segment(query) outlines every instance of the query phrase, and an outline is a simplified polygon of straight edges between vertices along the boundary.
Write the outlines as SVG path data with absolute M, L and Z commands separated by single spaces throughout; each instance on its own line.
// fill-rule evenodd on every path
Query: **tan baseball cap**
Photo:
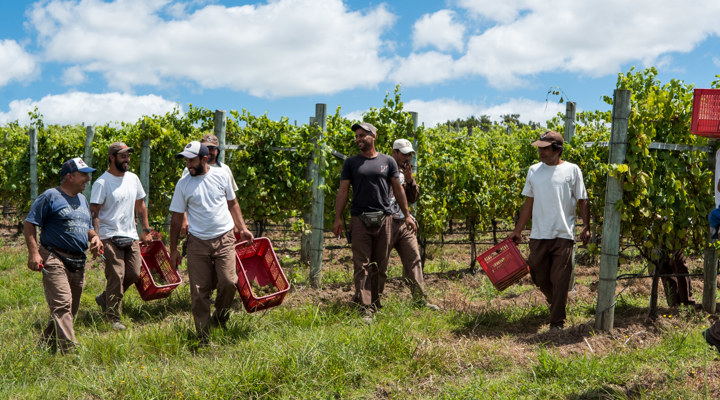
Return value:
M 552 145 L 553 143 L 558 144 L 561 146 L 564 144 L 564 140 L 563 136 L 559 133 L 555 131 L 547 131 L 542 134 L 538 140 L 535 141 L 530 145 L 543 148 Z
M 373 136 L 377 136 L 377 132 L 375 127 L 371 124 L 366 122 L 360 122 L 362 123 L 357 123 L 353 125 L 352 125 L 351 129 L 354 133 L 358 128 L 361 128 L 366 131 L 371 133 Z
M 126 145 L 125 143 L 121 142 L 114 142 L 109 146 L 108 151 L 108 155 L 114 155 L 117 153 L 130 152 L 130 153 L 134 152 L 134 149 Z

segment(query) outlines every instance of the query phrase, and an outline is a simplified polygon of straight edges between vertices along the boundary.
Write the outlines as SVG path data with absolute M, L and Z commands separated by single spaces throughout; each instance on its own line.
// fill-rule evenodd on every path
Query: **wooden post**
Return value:
M 301 242 L 300 261 L 304 264 L 310 265 L 311 253 L 311 245 L 312 233 L 306 233 L 304 229 L 301 238 Z M 303 211 L 303 221 L 305 226 L 312 226 L 312 190 L 306 198 L 308 204 Z M 312 174 L 314 154 L 311 154 L 306 163 L 306 181 L 310 183 L 312 188 Z M 309 125 L 311 126 L 315 124 L 315 116 L 309 118 Z
M 215 110 L 214 117 L 214 135 L 218 138 L 219 144 L 218 148 L 219 152 L 218 160 L 221 164 L 225 162 L 225 152 L 223 151 L 225 147 L 226 131 L 226 112 L 223 110 Z
M 595 328 L 601 330 L 609 330 L 613 328 L 614 320 L 614 303 L 618 262 L 621 214 L 615 207 L 616 203 L 622 199 L 622 182 L 608 174 L 606 189 L 603 230 L 601 247 L 602 251 L 600 263 L 598 295 Z M 615 90 L 613 103 L 611 135 L 608 164 L 624 164 L 626 155 L 628 123 L 631 109 L 631 92 L 627 90 Z
M 567 143 L 571 142 L 575 132 L 576 116 L 576 102 L 566 102 L 566 111 L 564 133 L 564 139 Z M 577 246 L 573 245 L 571 257 L 571 274 L 569 286 L 568 290 L 572 291 L 575 285 L 575 280 L 576 254 Z
M 93 167 L 92 158 L 92 142 L 94 138 L 95 133 L 95 129 L 91 126 L 86 126 L 86 134 L 84 151 L 84 155 L 83 159 L 89 167 Z M 84 195 L 89 201 L 91 193 L 91 184 L 87 184 L 85 189 L 83 192 Z
M 410 132 L 412 144 L 415 151 L 411 158 L 411 166 L 413 173 L 417 173 L 417 157 L 418 149 L 418 141 L 416 135 L 417 130 L 418 126 L 418 112 L 409 112 L 413 122 L 412 132 Z
M 320 127 L 318 135 L 314 141 L 314 147 L 312 169 L 312 213 L 311 217 L 312 225 L 310 272 L 309 280 L 312 287 L 318 287 L 321 282 L 322 259 L 323 251 L 324 217 L 324 192 L 322 189 L 325 183 L 324 172 L 324 152 L 322 146 L 324 146 L 324 135 L 327 129 L 326 108 L 326 104 L 316 104 L 316 110 L 315 121 Z
M 702 304 L 705 311 L 713 315 L 716 311 L 716 299 L 717 283 L 718 261 L 718 255 L 714 245 L 715 239 L 711 239 L 708 232 L 708 242 L 704 251 L 704 271 L 703 294 Z M 717 161 L 715 149 L 719 141 L 712 139 L 709 144 L 713 151 L 708 154 L 708 166 L 710 170 L 715 171 Z M 713 194 L 717 189 L 713 188 Z
M 567 102 L 566 105 L 565 128 L 564 135 L 564 139 L 566 142 L 570 142 L 574 136 L 575 132 L 576 122 L 576 102 Z
M 29 167 L 30 177 L 30 198 L 31 202 L 35 200 L 38 196 L 38 176 L 37 163 L 38 143 L 37 132 L 35 128 L 30 128 L 28 133 L 29 137 L 29 149 L 30 163 Z

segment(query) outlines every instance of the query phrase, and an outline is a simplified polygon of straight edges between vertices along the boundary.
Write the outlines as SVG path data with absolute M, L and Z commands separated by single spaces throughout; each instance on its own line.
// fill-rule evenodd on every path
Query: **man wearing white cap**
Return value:
M 582 173 L 577 165 L 561 159 L 564 142 L 562 135 L 554 131 L 546 131 L 531 145 L 538 148 L 540 161 L 529 168 L 524 188 L 522 192 L 526 199 L 515 227 L 510 236 L 517 244 L 522 240 L 521 232 L 532 217 L 532 225 L 529 244 L 530 250 L 528 261 L 532 280 L 540 289 L 550 306 L 550 330 L 563 329 L 566 317 L 566 306 L 572 270 L 571 260 L 575 237 L 576 207 L 583 221 L 583 228 L 579 238 L 585 243 L 589 239 L 590 219 L 589 204 Z
M 95 297 L 96 302 L 111 322 L 111 328 L 124 331 L 125 327 L 121 322 L 122 302 L 125 291 L 136 282 L 140 275 L 142 262 L 135 216 L 139 219 L 143 227 L 142 240 L 146 242 L 152 241 L 146 206 L 144 200 L 146 194 L 137 175 L 129 171 L 130 154 L 135 150 L 122 142 L 113 142 L 108 149 L 109 168 L 93 183 L 90 202 L 93 225 L 104 245 L 106 286 L 104 291 Z
M 88 202 L 82 193 L 90 179 L 90 174 L 96 170 L 88 167 L 82 159 L 78 157 L 65 162 L 60 171 L 61 184 L 57 187 L 47 190 L 36 198 L 24 223 L 24 235 L 28 251 L 28 268 L 34 271 L 42 271 L 45 297 L 50 309 L 49 323 L 42 333 L 42 341 L 52 350 L 64 353 L 73 350 L 77 343 L 74 331 L 74 319 L 78 311 L 84 284 L 85 252 L 90 241 L 90 250 L 96 257 L 104 247 L 92 226 Z M 41 228 L 40 246 L 36 238 L 36 226 Z
M 403 277 L 410 285 L 413 301 L 419 306 L 438 311 L 438 306 L 428 303 L 425 288 L 420 252 L 415 231 L 408 228 L 405 222 L 405 216 L 401 210 L 393 193 L 391 200 L 391 206 L 393 210 L 391 238 L 390 247 L 395 249 L 400 257 L 403 267 Z M 413 176 L 411 158 L 415 152 L 410 141 L 406 139 L 397 139 L 393 144 L 393 150 L 392 155 L 398 166 L 399 172 L 399 179 L 405 194 L 408 203 L 416 203 L 419 197 L 419 186 Z M 382 293 L 387 276 L 379 278 L 383 286 L 379 289 Z M 387 271 L 387 267 L 382 267 L 380 271 Z M 386 259 L 386 264 L 390 261 Z
M 253 236 L 246 226 L 228 174 L 217 168 L 209 168 L 208 163 L 208 148 L 196 140 L 189 143 L 177 157 L 184 160 L 189 173 L 181 178 L 176 185 L 170 208 L 172 213 L 170 235 L 170 257 L 171 265 L 178 265 L 181 257 L 177 247 L 179 235 L 183 221 L 183 214 L 187 213 L 189 228 L 187 251 L 187 265 L 190 283 L 192 315 L 200 343 L 205 343 L 209 337 L 209 328 L 215 326 L 225 327 L 236 290 L 237 276 L 234 247 L 235 242 L 234 227 L 238 229 L 240 239 L 253 240 Z M 215 302 L 215 312 L 211 317 L 210 312 L 211 305 L 210 296 L 215 287 L 217 291 Z

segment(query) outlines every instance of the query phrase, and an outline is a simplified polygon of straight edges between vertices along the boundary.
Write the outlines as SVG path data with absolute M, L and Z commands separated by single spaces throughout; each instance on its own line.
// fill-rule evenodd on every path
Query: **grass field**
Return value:
M 3 334 L 0 352 L 0 398 L 15 399 L 299 399 L 713 399 L 720 398 L 720 354 L 707 346 L 700 333 L 710 323 L 707 314 L 689 307 L 667 308 L 661 299 L 661 316 L 654 322 L 646 318 L 649 299 L 649 282 L 636 280 L 618 297 L 614 331 L 601 333 L 593 330 L 598 270 L 596 265 L 578 265 L 576 287 L 569 298 L 567 327 L 559 332 L 547 330 L 548 306 L 528 278 L 499 294 L 484 275 L 467 273 L 468 250 L 459 246 L 433 246 L 429 251 L 425 270 L 430 300 L 443 308 L 438 312 L 412 307 L 408 289 L 401 283 L 399 260 L 393 256 L 385 305 L 372 324 L 365 324 L 349 306 L 351 273 L 348 249 L 328 237 L 322 289 L 313 289 L 305 285 L 308 271 L 297 266 L 297 242 L 276 240 L 276 250 L 294 287 L 280 307 L 248 315 L 239 302 L 226 330 L 213 331 L 210 346 L 197 348 L 193 331 L 188 286 L 183 284 L 168 298 L 144 303 L 133 288 L 126 294 L 123 321 L 129 328 L 121 333 L 111 330 L 93 299 L 105 285 L 101 268 L 89 267 L 76 330 L 80 346 L 76 353 L 65 355 L 47 353 L 36 345 L 48 315 L 39 274 L 26 268 L 26 251 L 19 236 L 5 236 L 0 254 L 0 330 Z M 695 298 L 701 298 L 701 282 L 694 280 Z M 622 269 L 642 269 L 640 263 Z M 629 282 L 619 283 L 618 292 Z M 694 269 L 702 262 L 693 260 Z

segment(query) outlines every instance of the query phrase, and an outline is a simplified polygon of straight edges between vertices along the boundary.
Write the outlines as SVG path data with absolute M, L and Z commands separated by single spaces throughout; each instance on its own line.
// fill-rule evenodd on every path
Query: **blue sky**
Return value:
M 28 111 L 38 107 L 46 123 L 99 125 L 120 120 L 135 122 L 141 115 L 162 114 L 176 107 L 186 111 L 189 104 L 214 109 L 233 109 L 306 123 L 317 103 L 326 103 L 331 113 L 340 105 L 343 115 L 359 120 L 366 109 L 381 106 L 384 96 L 400 83 L 406 110 L 417 111 L 425 125 L 485 114 L 497 120 L 501 114 L 518 113 L 524 121 L 544 122 L 566 108 L 547 92 L 557 88 L 581 110 L 609 110 L 600 97 L 612 94 L 619 71 L 656 66 L 664 83 L 673 78 L 707 88 L 720 70 L 720 1 L 634 0 L 449 0 L 445 1 L 275 0 L 263 2 L 212 0 L 60 0 L 2 1 L 0 16 L 0 124 L 15 120 L 28 123 Z

